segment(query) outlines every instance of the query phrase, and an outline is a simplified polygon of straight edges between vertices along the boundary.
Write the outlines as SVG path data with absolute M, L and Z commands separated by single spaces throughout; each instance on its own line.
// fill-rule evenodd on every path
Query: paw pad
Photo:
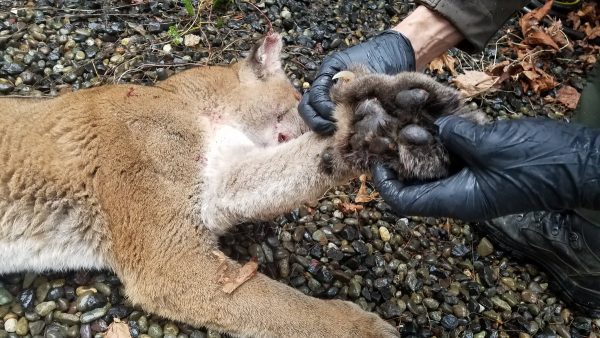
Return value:
M 441 116 L 453 114 L 463 115 L 467 113 L 472 114 L 461 102 L 458 92 L 451 88 L 438 83 L 425 75 L 417 73 L 403 73 L 393 76 L 382 74 L 371 74 L 360 68 L 354 76 L 344 75 L 345 80 L 336 84 L 332 89 L 331 95 L 337 104 L 336 113 L 338 120 L 347 119 L 345 126 L 345 139 L 341 147 L 346 160 L 367 169 L 370 164 L 377 161 L 385 163 L 397 171 L 400 177 L 408 179 L 428 180 L 447 176 L 450 163 L 449 154 L 439 140 L 434 121 Z

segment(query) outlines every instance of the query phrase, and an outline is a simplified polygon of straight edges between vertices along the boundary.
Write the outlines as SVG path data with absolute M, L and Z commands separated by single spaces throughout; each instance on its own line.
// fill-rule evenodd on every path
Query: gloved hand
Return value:
M 332 83 L 332 77 L 340 71 L 346 70 L 353 65 L 362 64 L 375 73 L 395 74 L 402 71 L 415 71 L 415 55 L 409 40 L 400 33 L 392 30 L 387 30 L 365 42 L 342 51 L 337 52 L 325 58 L 315 79 L 309 91 L 305 92 L 298 108 L 303 119 L 312 130 L 323 135 L 332 135 L 336 129 L 332 113 L 334 106 L 329 94 Z
M 489 219 L 510 214 L 540 210 L 555 210 L 580 208 L 600 209 L 600 131 L 582 126 L 541 119 L 530 119 L 503 121 L 481 126 L 459 117 L 450 116 L 437 119 L 436 124 L 439 128 L 440 139 L 452 154 L 461 158 L 466 165 L 454 175 L 434 182 L 410 185 L 397 179 L 394 173 L 382 164 L 372 165 L 374 183 L 384 200 L 399 214 L 417 216 L 451 217 L 471 221 Z

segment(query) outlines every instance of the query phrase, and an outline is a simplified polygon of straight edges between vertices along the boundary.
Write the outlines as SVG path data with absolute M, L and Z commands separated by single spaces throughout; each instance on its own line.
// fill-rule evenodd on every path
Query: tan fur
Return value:
M 247 60 L 228 68 L 207 67 L 188 70 L 154 86 L 114 85 L 74 92 L 50 100 L 0 99 L 0 261 L 17 260 L 20 264 L 0 264 L 0 274 L 24 269 L 37 270 L 87 268 L 111 268 L 119 276 L 131 301 L 145 310 L 178 321 L 228 332 L 235 336 L 268 337 L 396 337 L 398 332 L 385 321 L 349 302 L 318 300 L 258 273 L 231 294 L 225 294 L 219 281 L 220 261 L 217 256 L 216 234 L 239 222 L 273 217 L 321 194 L 329 187 L 343 182 L 356 173 L 335 158 L 331 173 L 324 172 L 321 167 L 321 154 L 335 143 L 335 138 L 322 138 L 312 133 L 301 134 L 304 128 L 296 113 L 297 95 L 279 66 L 280 39 L 271 36 L 257 45 Z M 278 145 L 278 137 L 283 133 L 293 140 Z M 225 260 L 230 272 L 239 266 L 237 262 Z M 31 249 L 13 252 L 19 247 Z

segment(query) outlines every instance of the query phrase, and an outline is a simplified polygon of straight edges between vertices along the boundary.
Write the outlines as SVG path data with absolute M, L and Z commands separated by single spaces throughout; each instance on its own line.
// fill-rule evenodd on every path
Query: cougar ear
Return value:
M 277 73 L 283 73 L 280 55 L 282 47 L 282 41 L 281 37 L 278 33 L 270 32 L 256 43 L 251 50 L 249 55 L 246 61 L 254 73 L 257 78 L 261 79 Z

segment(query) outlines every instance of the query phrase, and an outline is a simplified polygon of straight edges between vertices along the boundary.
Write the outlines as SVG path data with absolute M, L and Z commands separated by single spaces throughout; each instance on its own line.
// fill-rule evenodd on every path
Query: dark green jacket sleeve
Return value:
M 496 1 L 488 0 L 418 0 L 419 3 L 435 11 L 447 19 L 462 33 L 465 38 L 467 43 L 460 46 L 459 47 L 471 50 L 480 50 L 486 45 L 489 40 L 515 12 L 527 4 L 529 0 L 500 0 Z

